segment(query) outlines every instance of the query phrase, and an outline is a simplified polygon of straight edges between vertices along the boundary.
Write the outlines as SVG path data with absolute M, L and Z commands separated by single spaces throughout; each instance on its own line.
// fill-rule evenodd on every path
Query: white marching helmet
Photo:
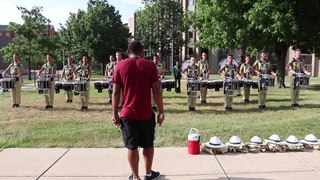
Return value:
M 209 142 L 207 142 L 204 144 L 206 147 L 213 148 L 223 148 L 226 146 L 222 143 L 221 142 L 221 141 L 219 137 L 215 136 L 214 136 L 210 138 Z
M 251 144 L 262 144 L 262 141 L 260 137 L 258 136 L 253 136 L 250 141 Z
M 292 135 L 291 135 L 286 139 L 285 143 L 286 145 L 295 146 L 301 146 L 304 144 L 301 144 L 296 136 Z
M 233 136 L 228 140 L 230 141 L 226 143 L 226 145 L 231 146 L 238 146 L 236 147 L 244 146 L 244 143 L 242 143 L 240 137 L 238 136 Z
M 274 134 L 270 136 L 269 139 L 270 141 L 279 142 L 281 141 L 280 137 L 276 134 Z
M 301 140 L 300 142 L 305 144 L 316 145 L 320 145 L 320 141 L 316 136 L 312 134 L 309 134 L 305 136 L 304 140 Z

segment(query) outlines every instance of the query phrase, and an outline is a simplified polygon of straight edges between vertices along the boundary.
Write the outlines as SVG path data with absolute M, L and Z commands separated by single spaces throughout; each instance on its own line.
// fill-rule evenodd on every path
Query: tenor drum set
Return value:
M 15 87 L 15 78 L 2 78 L 4 79 L 0 79 L 0 89 L 3 89 L 1 90 L 5 92 L 8 91 L 10 89 L 16 88 Z

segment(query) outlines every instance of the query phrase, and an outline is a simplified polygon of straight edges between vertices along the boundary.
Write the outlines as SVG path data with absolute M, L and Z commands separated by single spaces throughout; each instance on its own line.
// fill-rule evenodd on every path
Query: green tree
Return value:
M 319 29 L 320 31 L 319 21 L 313 21 L 320 12 L 319 1 L 305 0 L 304 1 L 292 0 L 277 1 L 275 0 L 243 0 L 245 1 L 233 0 L 224 1 L 222 0 L 196 0 L 197 11 L 190 16 L 196 30 L 200 32 L 200 37 L 199 46 L 214 47 L 222 49 L 227 48 L 240 48 L 253 53 L 265 48 L 276 55 L 278 62 L 278 73 L 283 86 L 284 86 L 285 70 L 285 59 L 289 46 L 298 46 L 304 44 L 304 48 L 314 52 L 319 50 Z
M 121 22 L 121 16 L 118 11 L 117 12 L 113 6 L 108 4 L 107 0 L 90 0 L 88 3 L 87 11 L 80 10 L 76 13 L 72 13 L 66 22 L 65 26 L 61 26 L 60 37 L 60 46 L 65 49 L 66 54 L 72 55 L 76 57 L 80 57 L 84 53 L 88 53 L 92 58 L 95 63 L 107 63 L 109 60 L 108 56 L 115 53 L 118 50 L 123 51 L 127 49 L 128 40 L 130 36 L 128 28 Z
M 144 8 L 137 13 L 138 17 L 137 21 L 138 27 L 136 39 L 140 40 L 144 45 L 146 52 L 146 56 L 149 57 L 153 54 L 160 50 L 164 56 L 168 56 L 172 50 L 172 46 L 176 47 L 174 48 L 174 54 L 179 51 L 180 48 L 185 42 L 182 37 L 182 32 L 186 32 L 186 27 L 184 21 L 184 15 L 182 7 L 179 0 L 143 0 Z
M 15 51 L 20 53 L 23 59 L 27 59 L 28 65 L 28 70 L 29 80 L 31 80 L 31 58 L 33 58 L 35 54 L 39 54 L 39 51 L 34 50 L 34 45 L 37 45 L 37 40 L 39 36 L 42 36 L 42 33 L 48 23 L 50 23 L 50 20 L 44 17 L 41 13 L 43 7 L 34 7 L 30 10 L 23 7 L 16 7 L 22 12 L 22 18 L 24 22 L 23 24 L 11 23 L 9 25 L 9 29 L 13 31 L 16 35 L 14 38 L 13 42 L 6 47 L 2 48 L 1 51 L 4 55 L 6 60 L 12 60 L 10 58 Z

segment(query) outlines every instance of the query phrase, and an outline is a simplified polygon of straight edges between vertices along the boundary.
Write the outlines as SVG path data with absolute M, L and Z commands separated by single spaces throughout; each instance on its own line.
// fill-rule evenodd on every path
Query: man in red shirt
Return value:
M 162 96 L 160 92 L 157 69 L 154 63 L 143 58 L 144 53 L 141 43 L 138 41 L 131 41 L 128 46 L 128 52 L 129 58 L 118 63 L 115 70 L 113 78 L 113 97 L 112 101 L 113 111 L 113 121 L 116 126 L 121 128 L 122 134 L 126 148 L 128 149 L 128 160 L 133 174 L 128 179 L 139 179 L 138 166 L 139 168 L 139 156 L 138 147 L 142 147 L 146 170 L 145 180 L 153 179 L 157 179 L 161 176 L 159 172 L 152 171 L 152 167 L 154 152 L 154 146 L 153 146 L 155 127 L 156 126 L 154 113 L 151 106 L 151 89 L 156 103 L 158 107 L 157 123 L 161 126 L 165 118 L 164 114 Z M 123 93 L 123 100 L 122 109 L 119 118 L 118 111 L 118 104 L 120 96 L 120 89 Z

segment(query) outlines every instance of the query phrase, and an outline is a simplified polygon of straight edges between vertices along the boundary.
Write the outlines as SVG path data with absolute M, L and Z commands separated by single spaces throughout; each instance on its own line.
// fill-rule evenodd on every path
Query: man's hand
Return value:
M 165 119 L 165 117 L 164 113 L 158 113 L 157 118 L 157 122 L 159 125 L 160 127 Z
M 118 114 L 114 115 L 112 117 L 113 124 L 114 123 L 119 129 L 120 125 L 120 119 Z

